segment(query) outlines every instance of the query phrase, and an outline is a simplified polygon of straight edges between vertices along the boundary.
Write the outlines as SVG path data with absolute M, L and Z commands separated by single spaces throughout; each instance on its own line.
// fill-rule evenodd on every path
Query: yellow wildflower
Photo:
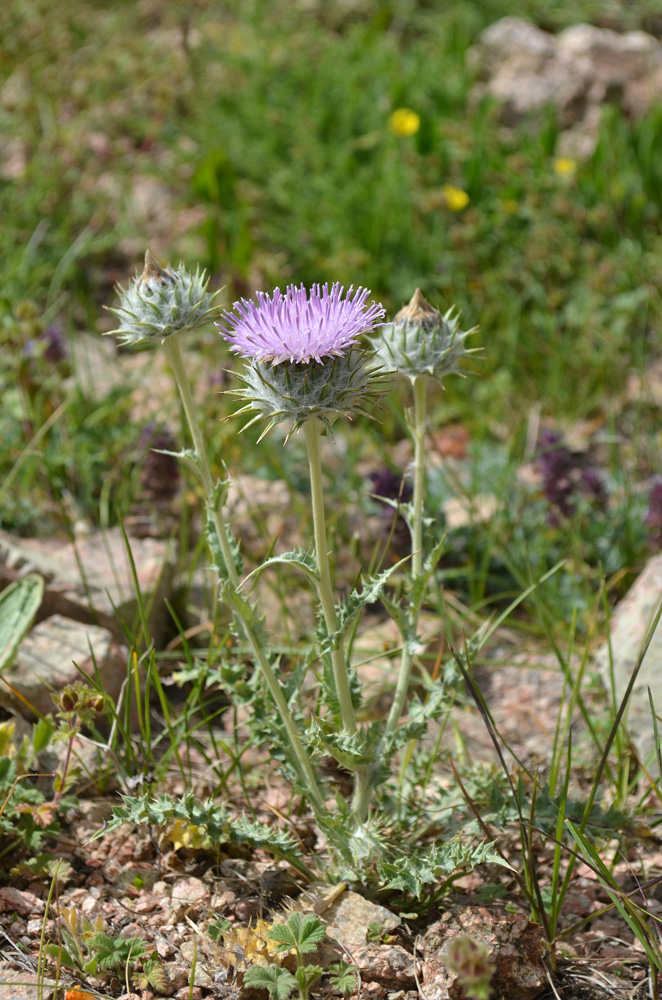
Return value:
M 420 129 L 420 116 L 414 111 L 408 108 L 399 108 L 392 112 L 388 119 L 388 129 L 395 135 L 401 137 L 406 137 L 414 134 Z
M 466 191 L 451 184 L 444 184 L 441 189 L 446 204 L 451 211 L 458 212 L 462 210 L 469 204 L 470 198 Z
M 558 177 L 559 176 L 568 177 L 573 175 L 576 171 L 576 163 L 573 159 L 565 157 L 561 157 L 554 160 L 554 170 Z

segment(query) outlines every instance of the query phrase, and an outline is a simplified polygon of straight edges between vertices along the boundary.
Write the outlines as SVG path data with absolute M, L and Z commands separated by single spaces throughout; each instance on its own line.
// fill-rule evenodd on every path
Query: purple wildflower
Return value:
M 258 362 L 270 362 L 275 365 L 288 361 L 294 363 L 322 362 L 324 358 L 343 356 L 349 347 L 355 344 L 362 333 L 371 332 L 385 313 L 381 304 L 375 303 L 365 306 L 369 291 L 360 287 L 354 292 L 352 285 L 344 297 L 344 286 L 334 283 L 329 290 L 328 284 L 312 286 L 309 293 L 304 286 L 289 285 L 284 295 L 278 288 L 270 295 L 260 292 L 256 293 L 257 304 L 243 299 L 235 303 L 232 311 L 226 311 L 217 325 L 235 353 Z
M 598 469 L 588 464 L 584 455 L 574 451 L 563 445 L 561 435 L 546 428 L 541 434 L 536 463 L 542 475 L 542 491 L 547 500 L 565 517 L 570 517 L 576 508 L 578 497 L 583 496 L 599 508 L 604 508 L 608 499 L 607 491 L 602 477 Z M 550 523 L 556 524 L 557 520 L 555 512 L 550 512 Z

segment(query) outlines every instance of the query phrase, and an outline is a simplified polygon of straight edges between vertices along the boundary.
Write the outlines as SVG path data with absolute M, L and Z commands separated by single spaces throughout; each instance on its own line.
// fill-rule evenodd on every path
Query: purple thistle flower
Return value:
M 304 286 L 289 285 L 284 295 L 278 288 L 270 295 L 260 292 L 256 293 L 257 304 L 243 299 L 233 304 L 233 311 L 225 311 L 217 326 L 235 353 L 258 362 L 270 362 L 275 365 L 288 361 L 294 363 L 322 362 L 324 358 L 343 356 L 349 347 L 355 344 L 362 333 L 373 331 L 377 323 L 384 315 L 384 308 L 378 302 L 365 306 L 369 291 L 360 287 L 354 292 L 352 285 L 344 297 L 344 286 L 334 283 L 329 290 L 328 284 L 312 286 L 309 293 Z

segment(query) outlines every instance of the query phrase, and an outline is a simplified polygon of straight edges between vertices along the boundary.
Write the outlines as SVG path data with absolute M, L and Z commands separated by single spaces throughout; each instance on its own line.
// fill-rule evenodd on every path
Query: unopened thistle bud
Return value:
M 211 294 L 207 293 L 208 278 L 199 269 L 193 274 L 188 273 L 182 263 L 177 269 L 162 268 L 151 254 L 146 251 L 144 271 L 135 277 L 125 289 L 119 285 L 117 289 L 120 299 L 119 309 L 110 309 L 119 319 L 121 327 L 111 332 L 122 338 L 122 344 L 134 344 L 152 340 L 162 341 L 173 334 L 188 331 L 205 325 L 218 316 L 219 308 L 212 303 L 218 293 Z
M 397 372 L 408 377 L 413 381 L 420 376 L 427 375 L 441 381 L 445 375 L 459 371 L 459 361 L 474 350 L 466 348 L 464 341 L 471 334 L 477 331 L 477 327 L 467 331 L 459 330 L 459 316 L 452 307 L 443 315 L 431 305 L 417 289 L 408 305 L 397 313 L 392 323 L 384 324 L 372 343 L 377 357 L 386 370 Z
M 247 359 L 245 370 L 237 375 L 244 386 L 235 393 L 247 401 L 241 412 L 252 412 L 269 420 L 267 430 L 281 421 L 290 421 L 291 433 L 315 416 L 329 429 L 339 416 L 366 412 L 366 404 L 376 389 L 376 370 L 368 361 L 373 356 L 358 344 L 359 335 L 373 330 L 385 310 L 377 303 L 366 304 L 369 291 L 359 288 L 353 295 L 351 287 L 345 296 L 341 285 L 312 285 L 309 293 L 304 287 L 289 286 L 284 294 L 277 288 L 272 295 L 257 293 L 257 304 L 243 300 L 234 304 L 234 312 L 226 312 L 218 326 L 233 350 Z

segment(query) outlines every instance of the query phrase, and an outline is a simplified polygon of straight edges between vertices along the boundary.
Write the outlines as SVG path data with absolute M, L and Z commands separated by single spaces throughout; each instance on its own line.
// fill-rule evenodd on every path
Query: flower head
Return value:
M 466 331 L 459 330 L 459 318 L 452 307 L 443 315 L 431 305 L 417 289 L 409 303 L 397 313 L 392 323 L 384 324 L 372 343 L 377 357 L 385 368 L 407 376 L 413 381 L 421 376 L 429 376 L 441 381 L 446 374 L 459 371 L 458 365 L 461 358 L 473 351 L 464 344 L 466 337 L 475 332 L 477 328 Z
M 256 293 L 257 304 L 243 299 L 235 303 L 232 311 L 225 311 L 217 325 L 233 351 L 242 356 L 260 362 L 268 361 L 275 365 L 285 361 L 307 364 L 313 361 L 322 362 L 324 358 L 340 357 L 355 344 L 362 333 L 372 331 L 385 312 L 380 304 L 365 305 L 370 291 L 360 287 L 354 292 L 351 286 L 344 298 L 344 287 L 335 282 L 331 287 L 313 285 L 309 294 L 304 286 L 288 286 L 284 295 L 278 288 L 271 294 Z
M 442 186 L 442 194 L 447 207 L 452 211 L 457 212 L 461 211 L 469 204 L 470 198 L 466 191 L 451 184 L 446 184 Z
M 395 135 L 399 137 L 407 137 L 412 135 L 419 131 L 420 125 L 420 116 L 414 111 L 408 108 L 398 108 L 389 115 L 388 122 L 388 129 Z
M 268 417 L 268 429 L 282 421 L 290 422 L 292 432 L 315 416 L 329 429 L 339 416 L 365 412 L 365 404 L 375 390 L 376 369 L 368 361 L 369 353 L 356 342 L 362 333 L 372 331 L 385 312 L 379 303 L 366 304 L 369 290 L 350 288 L 345 297 L 343 287 L 336 283 L 330 287 L 313 285 L 309 294 L 304 286 L 289 286 L 284 294 L 277 288 L 272 295 L 257 293 L 257 303 L 244 300 L 234 304 L 233 312 L 225 312 L 217 325 L 233 350 L 247 360 L 244 371 L 237 374 L 244 387 L 234 391 L 247 402 L 240 412 L 254 412 L 254 419 Z
M 573 159 L 566 157 L 555 158 L 554 165 L 554 171 L 558 176 L 567 177 L 573 176 L 576 171 L 576 163 Z
M 181 263 L 177 269 L 163 268 L 147 250 L 143 272 L 135 277 L 125 289 L 119 285 L 117 290 L 120 296 L 120 308 L 111 310 L 120 320 L 120 328 L 112 332 L 123 338 L 124 344 L 135 344 L 147 340 L 162 340 L 175 333 L 180 333 L 205 325 L 218 314 L 218 308 L 212 304 L 217 293 L 211 295 L 206 292 L 208 282 L 203 271 L 189 274 Z

